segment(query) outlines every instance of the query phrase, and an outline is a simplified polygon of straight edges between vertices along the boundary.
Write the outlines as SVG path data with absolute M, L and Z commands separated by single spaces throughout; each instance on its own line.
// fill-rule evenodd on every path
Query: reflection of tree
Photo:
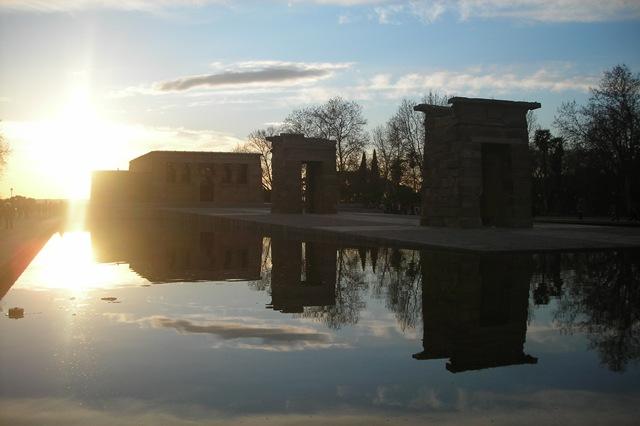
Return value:
M 606 252 L 590 253 L 575 257 L 575 267 L 573 279 L 566 282 L 564 294 L 559 301 L 559 308 L 554 317 L 567 332 L 579 331 L 586 333 L 590 342 L 590 347 L 595 349 L 600 353 L 601 362 L 614 371 L 624 371 L 629 361 L 637 361 L 640 357 L 640 251 L 614 251 Z
M 347 324 L 354 324 L 358 323 L 360 311 L 367 307 L 363 297 L 368 287 L 363 270 L 360 263 L 360 257 L 357 249 L 338 249 L 337 264 L 337 279 L 335 291 L 335 305 L 307 307 L 304 311 L 303 317 L 316 319 L 322 322 L 328 327 L 334 329 L 338 329 Z
M 561 256 L 555 253 L 550 254 L 546 253 L 533 256 L 533 263 L 535 272 L 532 277 L 533 295 L 533 302 L 537 305 L 547 305 L 552 297 L 560 297 L 562 293 L 562 289 L 565 277 L 564 277 L 561 259 Z
M 420 318 L 421 306 L 421 281 L 419 252 L 412 250 L 405 250 L 385 248 L 380 250 L 377 261 L 376 283 L 374 287 L 374 295 L 385 299 L 387 308 L 393 312 L 402 329 L 414 328 Z
M 249 284 L 254 290 L 259 291 L 265 291 L 270 293 L 272 261 L 271 244 L 271 238 L 262 238 L 262 253 L 260 273 L 260 280 L 250 282 Z

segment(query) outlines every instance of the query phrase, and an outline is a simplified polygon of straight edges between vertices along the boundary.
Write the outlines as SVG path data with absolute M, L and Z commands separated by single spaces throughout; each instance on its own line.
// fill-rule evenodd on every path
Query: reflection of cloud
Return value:
M 103 426 L 116 424 L 125 426 L 147 424 L 195 425 L 199 424 L 218 425 L 233 423 L 247 425 L 293 425 L 304 424 L 308 426 L 324 425 L 427 424 L 458 425 L 503 424 L 536 425 L 561 423 L 570 419 L 570 424 L 637 424 L 636 408 L 640 400 L 638 395 L 614 395 L 596 392 L 551 390 L 512 397 L 513 405 L 505 404 L 506 394 L 479 393 L 481 400 L 471 395 L 469 405 L 454 407 L 442 407 L 439 399 L 433 395 L 421 393 L 420 398 L 426 397 L 426 405 L 418 404 L 413 407 L 427 409 L 427 413 L 420 413 L 415 410 L 384 410 L 385 406 L 371 407 L 349 407 L 342 401 L 343 410 L 330 406 L 323 409 L 321 414 L 314 414 L 289 412 L 285 414 L 274 412 L 235 416 L 231 413 L 225 413 L 218 407 L 205 407 L 197 405 L 171 405 L 131 399 L 123 400 L 100 400 L 100 408 L 95 408 L 85 402 L 53 398 L 0 399 L 0 423 L 16 425 L 84 425 Z
M 237 323 L 215 322 L 211 322 L 200 324 L 187 320 L 174 319 L 163 317 L 153 317 L 151 321 L 155 327 L 170 328 L 183 333 L 201 333 L 214 335 L 224 340 L 248 338 L 256 338 L 260 339 L 266 343 L 285 343 L 298 341 L 315 342 L 327 342 L 329 339 L 329 335 L 325 333 L 319 333 L 312 329 L 299 327 L 287 326 L 274 327 L 259 325 L 249 325 Z
M 160 316 L 154 316 L 137 319 L 125 314 L 109 313 L 105 315 L 119 322 L 145 325 L 149 325 L 155 328 L 173 329 L 182 334 L 206 334 L 214 336 L 223 341 L 249 340 L 249 342 L 238 342 L 232 346 L 243 349 L 256 349 L 272 351 L 280 351 L 327 348 L 332 347 L 349 347 L 344 344 L 334 343 L 330 334 L 317 331 L 313 328 L 284 325 L 250 324 L 243 322 L 219 321 L 193 321 L 189 319 L 177 319 Z M 261 343 L 251 343 L 251 339 L 258 339 Z

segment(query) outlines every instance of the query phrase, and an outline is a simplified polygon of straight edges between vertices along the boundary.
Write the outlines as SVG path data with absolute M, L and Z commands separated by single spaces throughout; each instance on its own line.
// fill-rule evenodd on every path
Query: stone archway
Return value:
M 335 142 L 329 140 L 317 138 L 306 138 L 303 134 L 283 133 L 278 136 L 267 137 L 272 144 L 272 161 L 273 177 L 272 200 L 272 213 L 312 213 L 327 214 L 336 213 L 338 194 Z

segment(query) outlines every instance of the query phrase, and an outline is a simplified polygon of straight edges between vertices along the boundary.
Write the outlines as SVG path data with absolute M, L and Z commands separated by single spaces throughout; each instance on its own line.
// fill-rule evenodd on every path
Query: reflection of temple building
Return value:
M 419 360 L 449 358 L 446 368 L 452 372 L 456 372 L 519 364 L 536 363 L 537 359 L 523 352 L 527 325 L 529 285 L 531 275 L 530 256 L 509 256 L 445 253 L 423 251 L 421 257 L 423 279 L 422 283 L 423 313 L 424 328 L 423 345 L 424 350 L 412 356 Z
M 329 306 L 335 304 L 336 269 L 336 247 L 329 244 L 310 242 L 303 243 L 299 240 L 288 240 L 276 238 L 272 238 L 272 260 L 271 293 L 272 299 L 271 308 L 286 313 L 297 313 L 302 312 L 304 307 L 313 306 Z
M 91 229 L 92 244 L 98 262 L 120 262 L 129 263 L 132 270 L 152 282 L 241 279 L 246 280 L 259 280 L 262 250 L 262 239 L 260 235 L 246 231 L 226 229 L 212 229 L 208 226 L 186 221 L 147 221 L 111 222 L 102 225 L 94 225 Z

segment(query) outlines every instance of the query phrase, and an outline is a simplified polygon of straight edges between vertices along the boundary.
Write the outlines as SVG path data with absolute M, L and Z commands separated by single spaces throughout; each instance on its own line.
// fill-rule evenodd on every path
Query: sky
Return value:
M 407 0 L 244 0 L 0 0 L 0 131 L 12 148 L 7 169 L 0 178 L 0 199 L 17 194 L 40 198 L 88 198 L 92 169 L 127 169 L 129 160 L 153 149 L 229 151 L 244 141 L 250 131 L 281 122 L 294 109 L 323 102 L 336 95 L 361 103 L 369 129 L 386 122 L 404 98 L 417 100 L 430 91 L 445 95 L 533 101 L 543 104 L 536 114 L 540 125 L 551 128 L 556 110 L 565 101 L 585 102 L 604 71 L 624 62 L 635 72 L 640 71 L 640 0 Z

